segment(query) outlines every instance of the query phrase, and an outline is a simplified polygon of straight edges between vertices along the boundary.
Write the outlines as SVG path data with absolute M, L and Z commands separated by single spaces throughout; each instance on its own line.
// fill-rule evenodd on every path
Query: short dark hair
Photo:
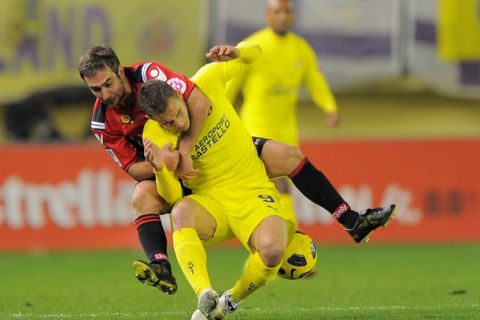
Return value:
M 108 67 L 115 73 L 118 75 L 118 71 L 120 66 L 120 62 L 115 52 L 110 46 L 102 44 L 93 47 L 84 52 L 79 60 L 78 69 L 80 75 L 83 80 L 86 77 L 94 77 L 98 70 Z
M 167 103 L 169 98 L 176 96 L 176 92 L 170 85 L 163 81 L 159 80 L 150 80 L 145 82 L 143 86 L 140 91 L 140 103 L 145 113 L 149 116 L 155 116 L 162 113 L 166 111 L 167 107 Z

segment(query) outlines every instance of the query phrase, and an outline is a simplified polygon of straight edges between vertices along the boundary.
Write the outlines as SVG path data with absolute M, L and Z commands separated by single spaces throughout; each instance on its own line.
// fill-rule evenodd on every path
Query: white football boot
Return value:
M 191 318 L 191 320 L 208 320 L 206 316 L 198 309 L 196 309 L 192 315 Z
M 198 310 L 209 320 L 223 320 L 224 318 L 223 312 L 221 312 L 221 309 L 217 308 L 219 301 L 219 295 L 211 288 L 206 289 L 200 294 L 197 305 Z M 196 310 L 193 315 L 195 315 Z
M 219 301 L 217 307 L 218 312 L 216 313 L 222 313 L 224 317 L 225 316 L 234 312 L 237 308 L 239 304 L 239 302 L 235 302 L 231 297 L 230 292 L 230 290 L 228 290 L 223 293 L 219 299 Z

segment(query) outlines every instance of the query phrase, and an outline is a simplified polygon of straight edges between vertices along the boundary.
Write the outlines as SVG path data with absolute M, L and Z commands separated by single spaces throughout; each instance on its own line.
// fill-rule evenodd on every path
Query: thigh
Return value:
M 264 162 L 268 175 L 271 179 L 273 178 L 290 175 L 295 170 L 305 156 L 297 146 L 282 143 L 274 140 L 268 140 L 264 142 L 260 158 Z
M 149 180 L 144 180 L 137 183 L 134 188 L 132 196 L 132 205 L 136 216 L 140 216 L 145 214 L 160 213 L 165 213 L 168 208 L 166 204 L 160 196 L 157 191 L 155 181 Z
M 250 237 L 249 244 L 251 247 L 258 251 L 261 248 L 270 247 L 273 245 L 277 245 L 285 249 L 289 240 L 293 236 L 294 228 L 292 228 L 290 223 L 281 216 L 273 215 L 269 215 L 262 220 L 258 224 L 253 231 Z
M 284 177 L 279 177 L 281 178 L 276 178 L 272 180 L 277 190 L 282 194 L 286 194 L 290 193 L 290 188 L 289 181 L 288 179 Z
M 208 244 L 212 244 L 221 243 L 233 237 L 233 234 L 230 228 L 227 213 L 226 215 L 226 210 L 219 202 L 212 198 L 205 195 L 192 194 L 184 198 L 195 203 L 195 223 L 198 233 L 198 230 L 205 232 L 204 237 L 199 237 Z M 212 224 L 209 222 L 213 220 L 216 224 L 212 230 Z
M 280 210 L 280 205 L 278 192 L 273 188 L 256 189 L 237 194 L 241 197 L 238 200 L 241 204 L 236 211 L 229 215 L 229 219 L 232 230 L 246 248 L 253 252 L 253 247 L 250 242 L 251 236 L 257 228 L 264 221 L 274 221 L 286 227 L 282 229 L 277 230 L 281 233 L 286 229 L 289 234 L 294 232 L 296 221 L 295 216 L 290 212 L 285 212 L 285 210 Z M 268 217 L 274 217 L 272 220 Z

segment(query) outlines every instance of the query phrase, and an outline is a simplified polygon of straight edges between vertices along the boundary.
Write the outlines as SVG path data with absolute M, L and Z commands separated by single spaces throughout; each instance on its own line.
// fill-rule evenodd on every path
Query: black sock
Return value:
M 322 207 L 332 214 L 335 219 L 336 219 L 347 228 L 351 228 L 357 219 L 358 213 L 352 210 L 345 200 L 341 196 L 323 173 L 314 167 L 312 163 L 305 157 L 296 168 L 289 176 L 294 184 L 303 195 L 313 202 Z
M 159 214 L 146 214 L 136 218 L 135 223 L 139 238 L 145 253 L 151 262 L 154 261 L 158 261 L 164 259 L 168 259 L 167 254 L 167 240 L 160 218 Z
M 358 213 L 355 211 L 350 209 L 347 211 L 337 219 L 342 225 L 348 229 L 350 229 L 354 227 L 356 222 L 358 218 Z

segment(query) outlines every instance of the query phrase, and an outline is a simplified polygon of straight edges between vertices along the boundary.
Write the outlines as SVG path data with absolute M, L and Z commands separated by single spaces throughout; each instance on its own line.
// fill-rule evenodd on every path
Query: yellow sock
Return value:
M 207 259 L 205 249 L 195 229 L 191 228 L 183 228 L 173 232 L 173 244 L 177 260 L 186 278 L 197 296 L 205 289 L 211 287 L 210 281 L 207 269 Z
M 258 252 L 253 253 L 255 254 L 250 255 L 247 261 L 246 266 L 241 276 L 230 291 L 231 296 L 235 302 L 239 302 L 246 298 L 249 295 L 259 288 L 263 286 L 277 274 L 280 264 L 277 266 L 272 268 L 268 268 L 263 262 Z

